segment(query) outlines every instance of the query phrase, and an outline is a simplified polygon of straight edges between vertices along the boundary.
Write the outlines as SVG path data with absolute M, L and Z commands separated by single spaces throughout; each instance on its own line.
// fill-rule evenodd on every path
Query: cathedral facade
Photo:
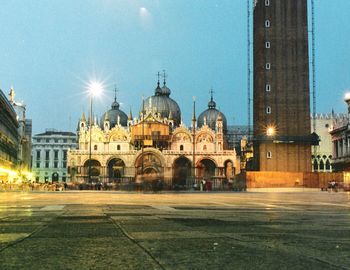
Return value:
M 84 113 L 79 121 L 78 132 L 78 149 L 68 151 L 68 166 L 72 181 L 79 183 L 140 183 L 156 181 L 160 181 L 168 188 L 190 188 L 204 180 L 212 183 L 218 187 L 231 180 L 240 170 L 240 161 L 234 149 L 228 149 L 226 141 L 227 122 L 225 116 L 218 110 L 212 95 L 208 105 L 208 109 L 204 111 L 196 118 L 194 108 L 191 127 L 186 127 L 182 121 L 180 107 L 170 96 L 171 92 L 165 83 L 162 88 L 158 82 L 154 95 L 144 100 L 140 108 L 140 112 L 138 117 L 133 118 L 131 112 L 127 115 L 119 108 L 119 104 L 115 98 L 110 110 L 103 114 L 100 121 L 85 118 Z

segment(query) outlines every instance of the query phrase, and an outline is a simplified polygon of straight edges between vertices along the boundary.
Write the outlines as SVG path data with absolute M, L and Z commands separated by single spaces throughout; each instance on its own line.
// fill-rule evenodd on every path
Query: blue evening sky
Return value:
M 191 118 L 192 96 L 196 96 L 197 114 L 206 109 L 209 98 L 209 89 L 213 87 L 218 108 L 224 112 L 230 124 L 247 124 L 247 13 L 245 0 L 107 0 L 0 0 L 0 87 L 7 95 L 12 84 L 16 93 L 16 100 L 23 100 L 27 105 L 27 116 L 33 119 L 33 134 L 39 133 L 48 128 L 74 131 L 83 110 L 88 113 L 89 99 L 85 92 L 86 83 L 91 79 L 99 79 L 104 81 L 106 90 L 104 96 L 94 102 L 94 110 L 99 116 L 109 108 L 114 96 L 113 90 L 116 83 L 118 90 L 118 99 L 123 110 L 128 113 L 131 107 L 134 116 L 138 113 L 142 98 L 153 94 L 156 83 L 156 73 L 165 69 L 168 75 L 167 84 L 172 91 L 171 97 L 179 103 L 184 121 L 188 124 Z M 316 20 L 316 46 L 317 112 L 330 112 L 333 107 L 336 112 L 345 112 L 346 108 L 343 99 L 345 91 L 350 88 L 350 25 L 349 20 L 350 0 L 315 0 Z

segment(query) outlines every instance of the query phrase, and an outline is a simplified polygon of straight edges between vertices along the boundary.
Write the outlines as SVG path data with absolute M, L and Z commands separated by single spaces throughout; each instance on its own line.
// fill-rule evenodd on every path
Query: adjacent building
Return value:
M 345 171 L 350 171 L 350 129 L 349 125 L 350 123 L 349 119 L 350 111 L 350 96 L 348 93 L 345 97 L 345 101 L 348 106 L 348 114 L 341 115 L 341 117 L 335 118 L 334 117 L 332 125 L 330 128 L 330 134 L 332 139 L 333 157 L 333 167 L 334 171 L 338 172 Z
M 311 144 L 317 144 L 317 136 L 311 135 L 310 116 L 309 71 L 308 38 L 307 0 L 256 0 L 254 10 L 254 25 L 253 29 L 254 49 L 254 100 L 253 104 L 254 142 L 254 166 L 256 170 L 265 171 L 308 172 L 313 169 L 310 157 L 311 149 Z
M 12 86 L 9 95 L 9 99 L 16 113 L 16 117 L 19 125 L 18 130 L 19 135 L 18 156 L 18 162 L 19 170 L 23 173 L 29 173 L 31 170 L 31 152 L 32 144 L 31 146 L 32 128 L 32 119 L 27 119 L 26 114 L 26 106 L 23 101 L 15 101 L 15 92 Z
M 16 113 L 11 104 L 1 89 L 0 92 L 0 182 L 4 182 L 13 181 L 18 179 L 18 147 L 20 138 L 18 130 L 19 126 Z
M 69 181 L 69 176 L 67 171 L 68 155 L 68 150 L 77 148 L 77 141 L 76 134 L 71 132 L 58 131 L 53 129 L 48 129 L 44 132 L 33 136 L 32 148 L 33 164 L 32 168 L 33 176 L 36 182 L 64 182 Z
M 342 123 L 347 118 L 346 114 L 333 113 L 320 113 L 315 115 L 315 117 L 311 116 L 311 120 L 315 122 L 315 132 L 320 138 L 319 145 L 312 146 L 312 171 L 317 172 L 332 172 L 333 170 L 332 160 L 333 156 L 333 146 L 332 137 L 330 132 L 334 127 L 338 123 Z
M 115 96 L 110 110 L 103 114 L 99 122 L 95 119 L 86 120 L 84 113 L 79 122 L 79 144 L 78 149 L 68 151 L 68 160 L 72 181 L 81 182 L 100 182 L 104 183 L 123 182 L 129 182 L 141 183 L 160 179 L 168 188 L 190 188 L 198 181 L 204 179 L 220 184 L 224 180 L 232 179 L 234 175 L 240 172 L 240 162 L 234 149 L 228 149 L 226 134 L 227 130 L 227 121 L 223 113 L 218 110 L 212 95 L 208 104 L 208 108 L 201 113 L 197 119 L 194 105 L 191 127 L 186 127 L 182 121 L 180 108 L 176 101 L 170 97 L 171 93 L 165 82 L 160 88 L 159 80 L 154 94 L 146 99 L 140 107 L 139 117 L 133 117 L 130 111 L 129 116 L 121 110 Z

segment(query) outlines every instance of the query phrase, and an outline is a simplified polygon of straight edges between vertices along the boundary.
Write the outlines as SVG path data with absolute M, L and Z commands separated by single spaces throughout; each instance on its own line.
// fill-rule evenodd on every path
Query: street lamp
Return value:
M 93 97 L 97 97 L 100 96 L 103 90 L 103 86 L 101 82 L 95 81 L 90 81 L 88 85 L 88 92 L 90 96 L 90 110 L 89 136 L 89 167 L 88 171 L 89 183 L 91 183 L 91 164 L 92 146 L 92 140 L 91 142 L 92 136 L 92 109 Z
M 275 127 L 271 126 L 268 126 L 266 130 L 266 135 L 269 136 L 274 136 L 276 132 Z

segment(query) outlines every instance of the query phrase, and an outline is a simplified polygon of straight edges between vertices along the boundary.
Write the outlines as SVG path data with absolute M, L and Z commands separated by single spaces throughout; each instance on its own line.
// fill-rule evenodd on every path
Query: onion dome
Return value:
M 145 108 L 148 106 L 155 108 L 156 112 L 160 114 L 162 118 L 167 118 L 171 117 L 174 122 L 174 126 L 179 126 L 179 125 L 181 121 L 181 111 L 179 106 L 176 101 L 174 101 L 171 97 L 170 99 L 171 90 L 167 87 L 165 81 L 162 88 L 159 88 L 159 83 L 158 81 L 158 85 L 155 90 L 155 94 L 152 96 L 145 99 L 144 104 Z M 143 111 L 143 108 L 141 107 L 140 111 Z
M 208 109 L 207 109 L 200 114 L 197 121 L 197 125 L 200 129 L 204 124 L 208 125 L 211 129 L 215 130 L 216 128 L 216 121 L 218 120 L 222 120 L 223 122 L 223 129 L 224 133 L 226 132 L 227 128 L 227 121 L 225 116 L 223 113 L 216 109 L 216 103 L 213 99 L 213 95 L 211 95 L 211 99 L 208 103 Z
M 111 109 L 104 113 L 101 118 L 100 125 L 101 123 L 101 128 L 103 128 L 103 122 L 107 119 L 109 120 L 110 124 L 110 128 L 112 128 L 118 125 L 118 120 L 120 125 L 126 127 L 127 125 L 128 117 L 126 113 L 119 109 L 120 105 L 119 104 L 116 100 L 116 96 L 111 106 Z

